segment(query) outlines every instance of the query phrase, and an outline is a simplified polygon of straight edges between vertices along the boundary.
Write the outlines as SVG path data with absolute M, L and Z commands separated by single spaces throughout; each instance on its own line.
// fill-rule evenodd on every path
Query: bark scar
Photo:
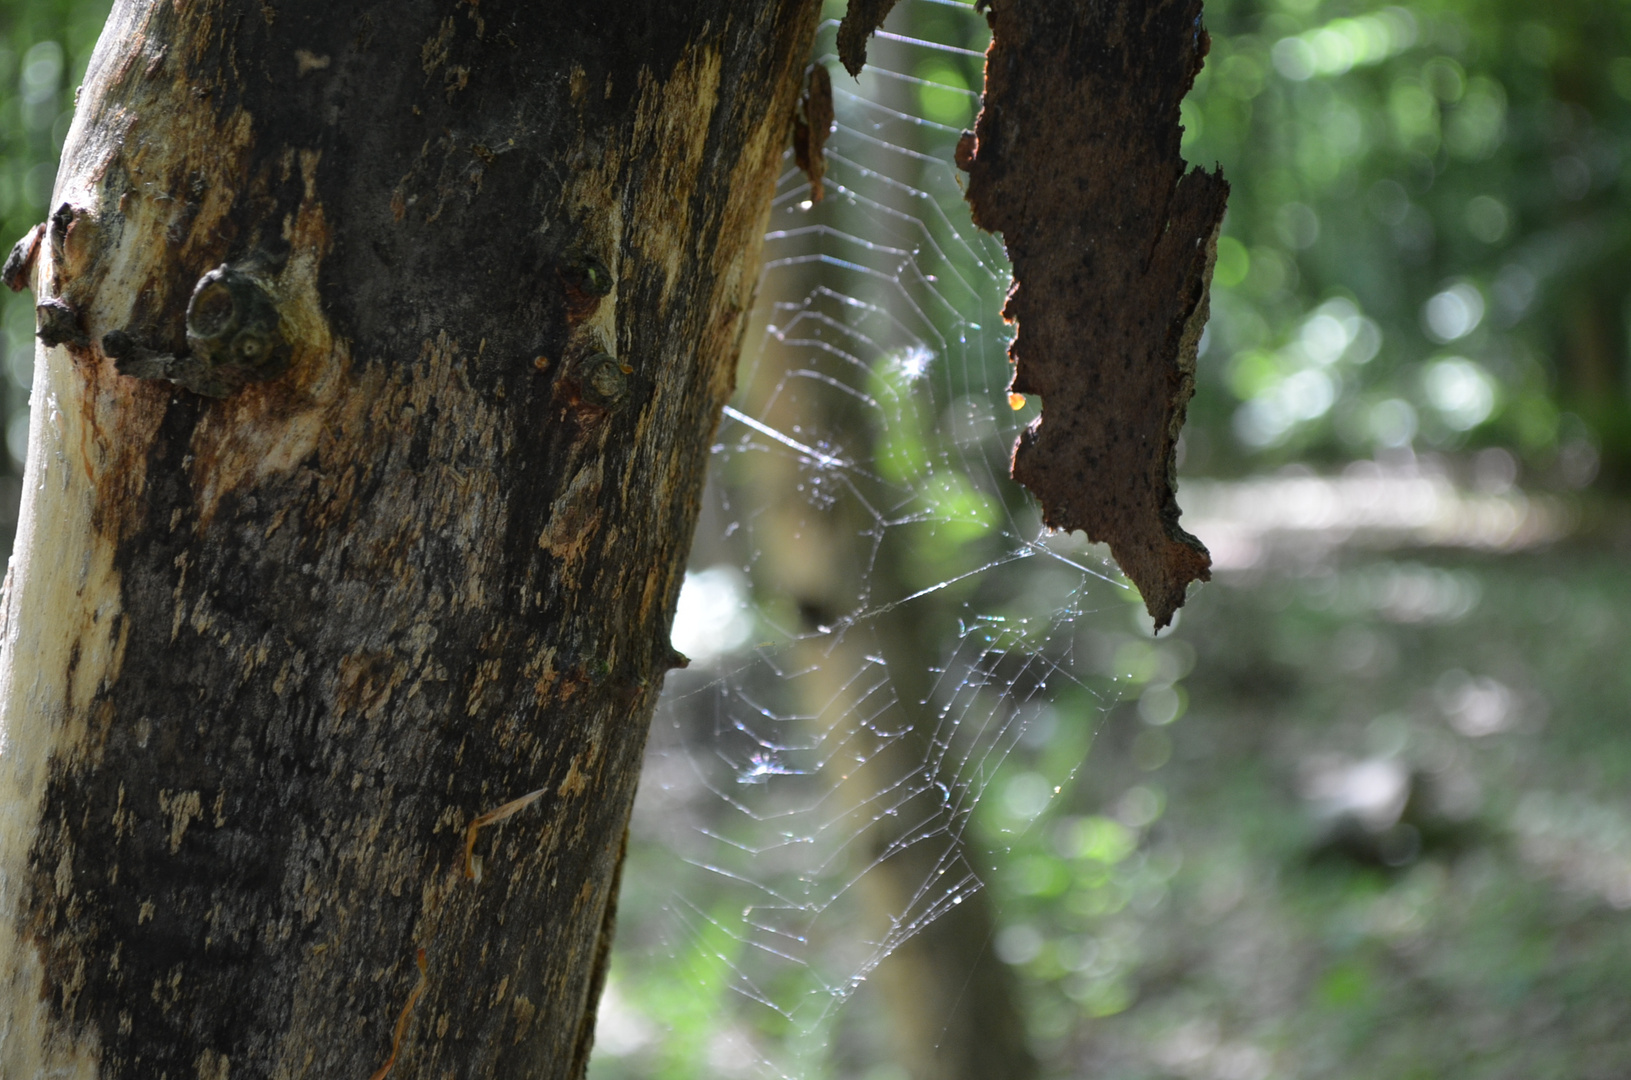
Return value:
M 976 225 L 1003 235 L 1015 278 L 1003 314 L 1019 328 L 1008 353 L 1015 366 L 1012 393 L 1041 395 L 1044 411 L 1016 442 L 1011 473 L 1039 498 L 1046 524 L 1105 543 L 1140 592 L 1157 628 L 1169 624 L 1191 581 L 1209 579 L 1210 557 L 1202 543 L 1178 525 L 1174 450 L 1194 385 L 1198 341 L 1208 315 L 1208 289 L 1229 188 L 1220 171 L 1188 170 L 1180 154 L 1179 108 L 1210 48 L 1198 0 L 990 0 L 982 4 L 994 33 L 986 58 L 984 101 L 974 132 L 963 135 L 955 159 L 969 174 L 967 195 Z

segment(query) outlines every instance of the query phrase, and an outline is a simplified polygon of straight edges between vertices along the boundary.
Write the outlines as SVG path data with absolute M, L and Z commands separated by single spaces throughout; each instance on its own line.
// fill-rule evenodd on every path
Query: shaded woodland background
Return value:
M 1631 1067 L 1631 662 L 1631 7 L 1599 0 L 1450 0 L 1392 5 L 1334 0 L 1209 0 L 1213 52 L 1185 110 L 1187 158 L 1222 165 L 1233 186 L 1181 470 L 1186 523 L 1217 556 L 1216 581 L 1194 592 L 1176 630 L 1152 641 L 1136 599 L 1114 589 L 1080 606 L 1068 637 L 1078 677 L 1027 723 L 970 811 L 964 840 L 1003 994 L 1023 1021 L 1025 1054 L 1002 1067 L 1011 1076 L 1267 1080 L 1271 1077 L 1623 1077 Z M 714 793 L 653 783 L 636 818 L 616 963 L 592 1076 L 597 1080 L 778 1075 L 893 1080 L 936 1074 L 898 1033 L 906 1006 L 888 965 L 816 1029 L 731 1002 L 732 940 L 704 920 L 674 933 L 675 892 L 697 912 L 715 906 L 705 875 L 678 885 L 660 870 L 670 828 L 713 828 Z M 5 0 L 0 9 L 0 216 L 11 239 L 42 219 L 75 88 L 106 11 L 106 0 Z M 1013 498 L 955 473 L 945 415 L 899 409 L 873 452 L 909 486 L 919 460 L 938 463 L 936 528 L 904 530 L 867 573 L 938 583 L 987 562 L 993 507 Z M 887 29 L 968 52 L 873 46 L 879 64 L 922 81 L 898 82 L 896 107 L 929 122 L 913 152 L 945 162 L 980 84 L 978 19 L 927 1 L 901 4 Z M 846 583 L 785 569 L 768 525 L 737 585 L 750 600 L 742 625 L 716 625 L 695 669 L 675 675 L 674 694 L 693 701 L 731 658 L 782 625 L 822 625 L 847 606 Z M 14 525 L 33 359 L 32 299 L 9 295 L 3 314 L 7 469 L 0 483 L 0 529 Z M 747 494 L 803 475 L 727 456 L 694 563 L 699 575 L 725 564 Z M 1038 617 L 1059 599 L 1053 584 L 1018 564 L 983 579 L 985 609 Z M 943 664 L 959 609 L 948 599 L 934 619 L 905 619 L 890 631 L 926 673 Z M 706 735 L 680 707 L 656 733 L 655 753 Z M 741 408 L 794 431 L 799 417 L 759 412 L 750 356 Z M 840 521 L 822 543 L 842 549 L 868 524 Z M 874 397 L 907 394 L 880 365 Z M 789 173 L 778 206 L 791 213 L 802 181 Z

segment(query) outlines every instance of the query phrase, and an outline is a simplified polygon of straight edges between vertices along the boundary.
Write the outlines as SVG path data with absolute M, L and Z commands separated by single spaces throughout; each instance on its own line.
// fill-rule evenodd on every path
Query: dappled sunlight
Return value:
M 1372 548 L 1439 547 L 1494 551 L 1519 551 L 1556 542 L 1569 534 L 1575 516 L 1568 505 L 1546 495 L 1525 494 L 1515 489 L 1481 491 L 1455 483 L 1446 472 L 1409 459 L 1393 468 L 1369 461 L 1354 463 L 1335 476 L 1322 476 L 1303 468 L 1237 481 L 1185 479 L 1177 492 L 1187 526 L 1209 546 L 1217 571 L 1251 570 L 1282 548 L 1327 549 L 1346 544 Z

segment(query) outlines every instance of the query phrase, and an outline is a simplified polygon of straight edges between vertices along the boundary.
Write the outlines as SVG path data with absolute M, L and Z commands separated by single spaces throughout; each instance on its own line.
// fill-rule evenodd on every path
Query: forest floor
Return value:
M 1061 1022 L 1046 979 L 1034 980 L 1041 1042 L 1056 1076 L 1265 1080 L 1270 1077 L 1393 1078 L 1437 1077 L 1620 1078 L 1631 1072 L 1631 796 L 1631 562 L 1610 544 L 1565 542 L 1522 554 L 1334 549 L 1307 560 L 1287 551 L 1220 579 L 1193 599 L 1176 636 L 1196 651 L 1181 718 L 1152 727 L 1132 701 L 1113 709 L 1079 781 L 1109 808 L 1125 800 L 1129 777 L 1157 796 L 1159 819 L 1143 828 L 1145 861 L 1160 853 L 1165 881 L 1143 880 L 1123 915 L 1091 928 L 1098 939 L 1123 942 L 1125 982 L 1112 1014 L 1089 1023 Z

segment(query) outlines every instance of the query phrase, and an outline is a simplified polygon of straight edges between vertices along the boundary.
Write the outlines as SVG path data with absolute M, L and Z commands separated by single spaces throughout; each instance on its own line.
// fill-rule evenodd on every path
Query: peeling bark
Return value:
M 812 202 L 821 202 L 824 197 L 824 178 L 826 166 L 825 145 L 833 129 L 835 117 L 830 76 L 824 64 L 817 62 L 811 64 L 807 71 L 805 88 L 800 98 L 794 121 L 794 149 L 795 163 L 810 180 L 810 197 Z
M 578 1077 L 584 1070 L 614 914 L 616 878 L 651 706 L 674 655 L 667 640 L 714 426 L 730 392 L 767 212 L 819 6 L 814 0 L 606 0 L 589 8 L 506 1 L 118 0 L 86 78 L 43 239 L 6 268 L 68 327 L 38 352 L 25 502 L 0 617 L 0 1076 L 77 1078 Z
M 840 61 L 852 77 L 859 77 L 866 60 L 868 39 L 881 27 L 898 0 L 850 0 L 837 32 L 836 42 Z
M 1009 353 L 1015 364 L 1014 393 L 1042 395 L 1044 411 L 1016 443 L 1012 471 L 1040 500 L 1046 524 L 1107 543 L 1118 563 L 1139 589 L 1158 628 L 1169 623 L 1191 581 L 1209 578 L 1210 557 L 1201 542 L 1179 527 L 1174 450 L 1194 386 L 1195 351 L 1208 314 L 1207 295 L 1228 188 L 1220 172 L 1187 171 L 1180 153 L 1179 110 L 1210 45 L 1201 23 L 1201 0 L 984 0 L 994 37 L 987 53 L 984 105 L 975 127 L 958 147 L 958 164 L 969 173 L 967 194 L 977 225 L 1003 235 L 1015 279 L 1004 314 L 1018 329 Z

